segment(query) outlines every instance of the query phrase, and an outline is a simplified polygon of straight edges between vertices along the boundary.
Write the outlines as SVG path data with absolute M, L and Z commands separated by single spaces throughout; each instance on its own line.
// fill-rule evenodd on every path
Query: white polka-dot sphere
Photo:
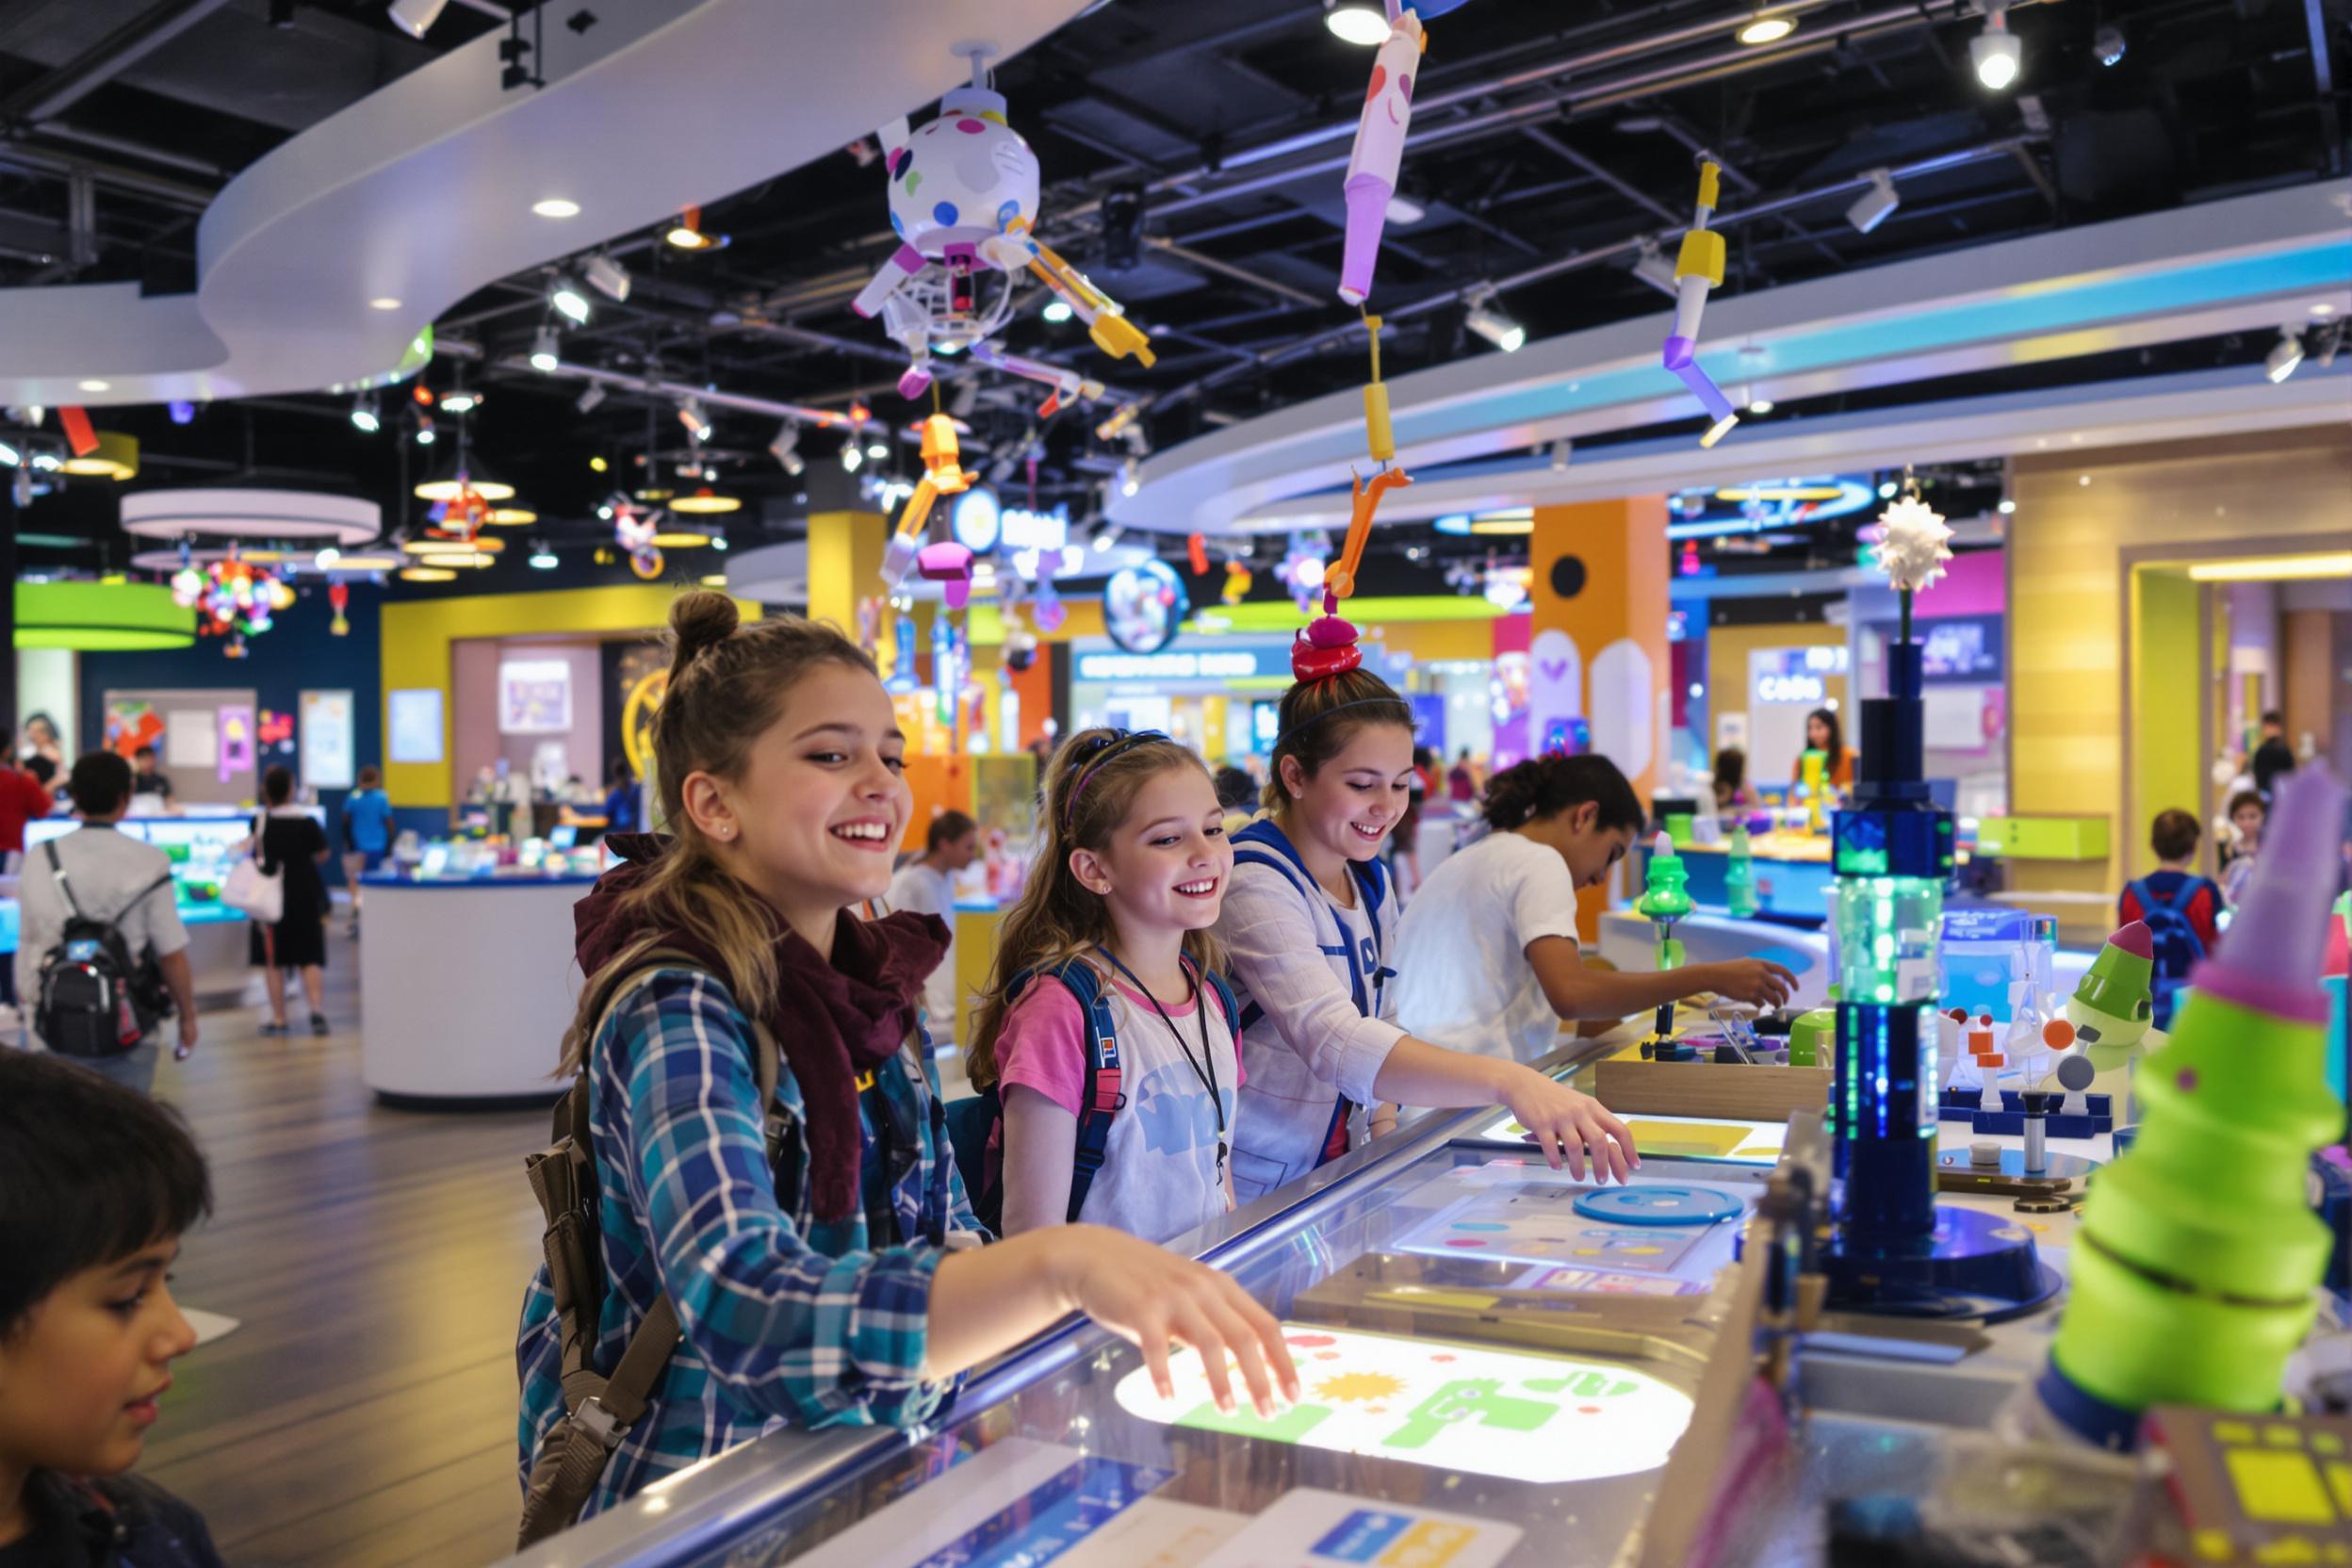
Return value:
M 931 261 L 944 261 L 953 246 L 973 247 L 1000 234 L 1014 216 L 1037 222 L 1039 188 L 1039 163 L 1025 139 L 1004 122 L 1002 97 L 970 89 L 945 97 L 940 116 L 913 132 L 906 145 L 889 156 L 888 203 L 892 227 L 906 242 Z M 988 265 L 974 250 L 974 266 Z

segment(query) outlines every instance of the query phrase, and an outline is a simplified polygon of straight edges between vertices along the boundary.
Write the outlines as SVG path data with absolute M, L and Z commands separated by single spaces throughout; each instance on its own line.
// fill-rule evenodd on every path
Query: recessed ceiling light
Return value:
M 1364 47 L 1378 46 L 1388 38 L 1391 28 L 1381 8 L 1364 5 L 1349 4 L 1337 6 L 1327 11 L 1325 20 L 1329 30 L 1343 41 Z
M 1757 14 L 1737 30 L 1737 41 L 1744 45 L 1756 46 L 1777 41 L 1796 31 L 1797 22 L 1790 16 Z
M 91 378 L 78 381 L 78 389 L 85 392 L 96 393 L 110 390 L 111 383 L 102 379 Z
M 564 198 L 547 198 L 533 204 L 531 210 L 534 214 L 550 219 L 565 219 L 577 216 L 580 210 L 579 204 Z
M 391 311 L 400 308 L 402 302 L 397 298 L 385 296 L 368 300 L 369 308 L 380 311 Z

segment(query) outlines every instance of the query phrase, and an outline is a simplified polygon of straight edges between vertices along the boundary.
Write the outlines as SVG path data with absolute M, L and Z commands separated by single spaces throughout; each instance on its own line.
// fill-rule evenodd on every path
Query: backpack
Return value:
M 1086 1080 L 1076 1131 L 1067 1222 L 1077 1223 L 1093 1182 L 1104 1163 L 1114 1116 L 1127 1103 L 1111 1005 L 1099 972 L 1082 958 L 1072 957 L 1046 973 L 1069 989 L 1079 1004 L 1085 1029 Z M 988 1154 L 992 1141 L 1001 1148 L 1002 1102 L 999 1087 L 994 1086 L 948 1105 L 946 1113 L 954 1156 L 976 1217 L 991 1233 L 1002 1235 L 1003 1198 L 1002 1171 L 989 1171 Z M 1216 996 L 1237 1044 L 1240 1033 L 1235 999 L 1229 984 L 1213 971 L 1199 970 L 1195 976 Z M 1009 993 L 1016 998 L 1038 972 L 1023 971 L 1012 977 Z
M 1375 943 L 1373 972 L 1366 973 L 1348 939 L 1347 924 L 1332 915 L 1338 945 L 1317 945 L 1325 956 L 1344 958 L 1349 973 L 1351 999 L 1361 1016 L 1378 1016 L 1380 990 L 1393 972 L 1385 968 L 1380 952 L 1380 915 L 1392 887 L 1387 864 L 1376 859 L 1349 864 Z M 1270 821 L 1261 819 L 1233 837 L 1235 863 L 1262 866 L 1288 878 L 1311 909 L 1328 909 L 1328 900 L 1288 841 Z M 1253 999 L 1234 1027 L 1237 1036 L 1264 1019 L 1264 1008 Z
M 172 1007 L 151 950 L 135 962 L 117 922 L 139 903 L 172 881 L 169 871 L 139 892 L 112 917 L 99 918 L 85 914 L 74 896 L 52 839 L 42 845 L 45 860 L 70 914 L 58 941 L 42 957 L 38 972 L 33 1029 L 52 1052 L 75 1058 L 107 1058 L 132 1052 Z
M 675 1308 L 666 1291 L 639 1323 L 610 1378 L 596 1373 L 593 1362 L 604 1298 L 597 1187 L 591 1132 L 592 1044 L 622 1000 L 660 970 L 704 968 L 682 954 L 656 948 L 604 984 L 590 1016 L 596 1021 L 579 1041 L 580 1067 L 569 1090 L 554 1106 L 551 1144 L 525 1160 L 527 1176 L 547 1222 L 542 1243 L 561 1334 L 561 1382 L 566 1415 L 545 1437 L 528 1480 L 516 1550 L 524 1549 L 573 1525 L 592 1494 L 611 1455 L 645 1410 L 652 1391 L 681 1337 Z M 779 1045 L 766 1024 L 753 1021 L 754 1069 L 764 1117 L 769 1165 L 778 1177 L 778 1200 L 793 1205 L 782 1184 L 798 1171 L 799 1125 L 775 1101 L 780 1060 Z
M 2204 942 L 2186 911 L 2200 889 L 2208 884 L 2203 877 L 2190 877 L 2181 882 L 2170 899 L 2158 897 L 2146 878 L 2132 880 L 2128 889 L 2138 904 L 2150 933 L 2153 962 L 2150 985 L 2154 1026 L 2162 1031 L 2169 1028 L 2177 992 L 2183 988 L 2194 966 L 2208 956 Z

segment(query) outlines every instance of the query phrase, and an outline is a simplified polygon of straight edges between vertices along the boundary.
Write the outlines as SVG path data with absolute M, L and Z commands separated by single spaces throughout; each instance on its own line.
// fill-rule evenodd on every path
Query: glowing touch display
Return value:
M 1231 1417 L 1216 1410 L 1198 1354 L 1187 1348 L 1171 1358 L 1176 1397 L 1163 1401 L 1152 1388 L 1148 1367 L 1132 1370 L 1116 1387 L 1117 1401 L 1129 1413 L 1152 1421 L 1541 1484 L 1557 1484 L 1634 1474 L 1660 1466 L 1691 1416 L 1691 1399 L 1656 1379 L 1624 1366 L 1286 1323 L 1284 1333 L 1303 1378 L 1303 1400 L 1269 1422 L 1257 1417 L 1244 1402 Z
M 1644 1156 L 1675 1157 L 1769 1167 L 1776 1165 L 1784 1147 L 1787 1127 L 1778 1123 L 1658 1115 L 1620 1118 L 1635 1137 L 1637 1152 Z M 1503 1116 L 1478 1135 L 1485 1141 L 1518 1143 L 1527 1139 L 1527 1130 L 1512 1118 Z

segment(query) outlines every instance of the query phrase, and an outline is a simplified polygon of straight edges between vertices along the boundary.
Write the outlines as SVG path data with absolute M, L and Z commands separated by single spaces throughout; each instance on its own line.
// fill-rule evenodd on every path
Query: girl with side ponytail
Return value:
M 1234 1186 L 1244 1200 L 1299 1178 L 1394 1122 L 1396 1106 L 1505 1105 L 1534 1134 L 1551 1162 L 1582 1178 L 1589 1147 L 1596 1179 L 1623 1178 L 1636 1162 L 1630 1135 L 1598 1102 L 1517 1063 L 1445 1049 L 1409 1034 L 1397 1023 L 1395 978 L 1421 961 L 1398 938 L 1396 899 L 1378 851 L 1409 808 L 1414 764 L 1413 710 L 1390 686 L 1357 662 L 1350 627 L 1328 614 L 1321 643 L 1300 642 L 1292 655 L 1297 681 L 1282 701 L 1265 814 L 1234 836 L 1235 868 L 1217 924 L 1240 999 L 1246 1074 L 1234 1140 Z
M 587 1367 L 568 1364 L 565 1322 L 544 1266 L 528 1291 L 516 1355 L 523 1381 L 522 1463 L 527 1478 L 552 1433 L 566 1446 L 581 1419 L 566 1408 L 567 1372 L 610 1377 L 646 1318 L 670 1314 L 678 1337 L 639 1416 L 623 1429 L 585 1508 L 593 1513 L 697 1461 L 782 1424 L 917 1423 L 936 1410 L 959 1374 L 1079 1310 L 1137 1343 L 1166 1392 L 1170 1341 L 1199 1348 L 1220 1404 L 1231 1408 L 1230 1351 L 1262 1416 L 1298 1386 L 1276 1322 L 1225 1277 L 1117 1232 L 1082 1226 L 983 1249 L 920 1060 L 919 989 L 947 943 L 938 918 L 902 913 L 865 923 L 845 911 L 885 892 L 912 803 L 902 775 L 906 743 L 870 658 L 833 628 L 785 615 L 743 627 L 724 596 L 693 592 L 673 606 L 671 678 L 653 743 L 667 834 L 625 836 L 612 845 L 623 860 L 575 910 L 579 963 L 590 981 L 564 1057 L 585 1077 L 602 1311 L 587 1328 Z

